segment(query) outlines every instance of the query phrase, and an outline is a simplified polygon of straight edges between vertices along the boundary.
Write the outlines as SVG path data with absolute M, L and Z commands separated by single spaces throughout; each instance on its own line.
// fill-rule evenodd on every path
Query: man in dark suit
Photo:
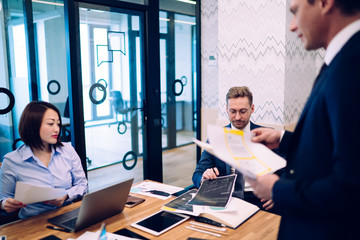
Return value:
M 253 138 L 253 142 L 262 142 L 270 148 L 280 147 L 279 151 L 286 153 L 287 165 L 285 172 L 280 179 L 277 175 L 271 174 L 259 177 L 255 180 L 249 180 L 254 189 L 255 195 L 262 199 L 272 201 L 273 210 L 282 215 L 278 238 L 283 239 L 359 239 L 359 216 L 360 211 L 357 202 L 360 198 L 360 175 L 359 144 L 360 128 L 350 123 L 360 123 L 360 112 L 356 106 L 358 102 L 360 90 L 360 0 L 291 0 L 290 9 L 294 16 L 290 25 L 290 30 L 296 33 L 303 42 L 306 50 L 313 50 L 322 47 L 326 49 L 324 61 L 327 67 L 319 74 L 293 134 L 285 132 L 284 136 L 281 132 L 270 129 L 259 128 L 252 131 L 257 135 Z
M 248 87 L 244 86 L 242 87 L 234 87 L 230 88 L 226 96 L 226 102 L 227 104 L 226 109 L 230 122 L 226 127 L 250 132 L 250 130 L 257 128 L 261 126 L 255 124 L 250 121 L 250 117 L 254 110 L 253 97 Z M 206 151 L 203 151 L 200 161 L 198 163 L 192 178 L 195 187 L 199 188 L 203 179 L 214 179 L 218 176 L 223 176 L 236 173 L 237 175 L 233 196 L 243 199 L 244 197 L 244 179 L 242 174 L 234 169 Z

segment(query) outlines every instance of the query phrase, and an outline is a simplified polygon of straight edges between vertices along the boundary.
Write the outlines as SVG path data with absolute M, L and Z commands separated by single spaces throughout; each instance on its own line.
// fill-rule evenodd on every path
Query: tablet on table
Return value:
M 180 214 L 175 214 L 163 211 L 159 211 L 136 222 L 130 225 L 133 227 L 137 228 L 141 230 L 149 233 L 153 235 L 158 236 L 180 224 L 190 218 L 188 216 Z

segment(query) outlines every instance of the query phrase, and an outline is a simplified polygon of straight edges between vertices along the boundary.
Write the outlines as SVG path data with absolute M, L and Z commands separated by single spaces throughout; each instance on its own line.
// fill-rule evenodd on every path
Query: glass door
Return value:
M 21 114 L 26 104 L 32 100 L 42 100 L 53 103 L 63 114 L 68 93 L 66 61 L 65 42 L 64 5 L 63 1 L 46 2 L 40 1 L 7 1 L 5 0 L 0 2 L 0 54 L 1 58 L 0 69 L 1 74 L 0 79 L 1 88 L 0 93 L 0 108 L 7 111 L 1 111 L 5 117 L 0 119 L 0 153 L 1 157 L 8 152 L 15 149 L 23 143 L 19 138 L 18 129 L 18 125 Z M 69 120 L 63 119 L 63 123 L 69 124 Z M 63 138 L 63 142 L 71 140 Z M 13 106 L 12 110 L 9 106 Z
M 22 144 L 19 137 L 18 130 L 18 125 L 21 114 L 27 103 L 32 99 L 31 92 L 28 64 L 28 44 L 26 36 L 27 29 L 26 28 L 25 7 L 22 1 L 15 1 L 1 0 L 0 3 L 0 161 L 2 161 L 3 156 L 9 152 L 15 149 Z
M 167 11 L 160 11 L 160 58 L 161 80 L 161 112 L 162 134 L 163 160 L 163 166 L 164 170 L 163 175 L 164 183 L 169 183 L 176 186 L 185 187 L 192 184 L 191 177 L 196 165 L 196 147 L 191 140 L 196 137 L 196 78 L 196 62 L 195 54 L 196 38 L 195 34 L 196 26 L 196 18 L 193 16 Z M 184 175 L 188 176 L 185 180 Z
M 85 4 L 79 4 L 80 32 L 81 64 L 84 118 L 87 164 L 87 169 L 91 170 L 115 164 L 122 163 L 121 167 L 116 174 L 111 176 L 112 183 L 116 177 L 119 181 L 134 177 L 136 182 L 143 180 L 142 159 L 143 152 L 142 145 L 142 110 L 143 98 L 142 94 L 143 78 L 143 65 L 142 34 L 143 13 L 118 9 Z M 89 176 L 89 187 L 96 190 L 97 186 L 92 186 L 91 176 Z M 94 182 L 106 185 L 106 179 Z
M 69 142 L 71 139 L 69 114 L 68 109 L 68 89 L 67 66 L 66 58 L 65 35 L 64 2 L 59 0 L 54 2 L 34 1 L 32 3 L 32 8 L 34 36 L 34 52 L 36 61 L 37 83 L 38 99 L 52 103 L 59 109 L 62 119 L 62 141 Z

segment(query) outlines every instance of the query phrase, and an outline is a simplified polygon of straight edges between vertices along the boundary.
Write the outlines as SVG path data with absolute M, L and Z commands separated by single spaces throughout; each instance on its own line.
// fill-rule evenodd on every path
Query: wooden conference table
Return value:
M 185 240 L 189 237 L 208 239 L 228 239 L 269 240 L 277 238 L 278 229 L 280 221 L 280 216 L 263 211 L 258 212 L 235 230 L 228 228 L 227 236 L 218 237 L 198 232 L 185 228 L 185 226 L 190 226 L 189 221 L 194 220 L 192 218 L 167 232 L 157 237 L 137 229 L 130 226 L 130 224 L 160 210 L 160 207 L 167 202 L 172 200 L 173 198 L 166 200 L 135 194 L 131 194 L 147 199 L 142 203 L 132 208 L 125 208 L 123 212 L 91 226 L 76 233 L 68 233 L 46 228 L 47 225 L 52 225 L 47 222 L 47 219 L 79 207 L 82 202 L 78 202 L 25 220 L 22 220 L 0 227 L 0 235 L 6 235 L 8 240 L 17 239 L 40 239 L 48 236 L 52 234 L 61 239 L 76 238 L 88 231 L 96 232 L 100 227 L 102 222 L 106 223 L 107 232 L 114 232 L 123 228 L 126 228 L 143 236 L 150 239 L 168 239 L 166 240 L 180 239 Z

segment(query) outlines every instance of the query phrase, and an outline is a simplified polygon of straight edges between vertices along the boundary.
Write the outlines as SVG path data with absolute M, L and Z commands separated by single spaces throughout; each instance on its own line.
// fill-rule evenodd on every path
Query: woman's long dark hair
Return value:
M 40 150 L 44 150 L 44 145 L 41 139 L 40 134 L 40 129 L 43 119 L 45 113 L 48 109 L 52 109 L 57 113 L 60 120 L 60 127 L 58 136 L 56 144 L 54 144 L 54 147 L 63 146 L 60 140 L 61 132 L 61 124 L 62 126 L 61 116 L 59 110 L 52 104 L 47 102 L 41 101 L 33 101 L 28 104 L 25 108 L 21 116 L 19 126 L 19 133 L 22 141 L 33 150 L 35 149 Z

